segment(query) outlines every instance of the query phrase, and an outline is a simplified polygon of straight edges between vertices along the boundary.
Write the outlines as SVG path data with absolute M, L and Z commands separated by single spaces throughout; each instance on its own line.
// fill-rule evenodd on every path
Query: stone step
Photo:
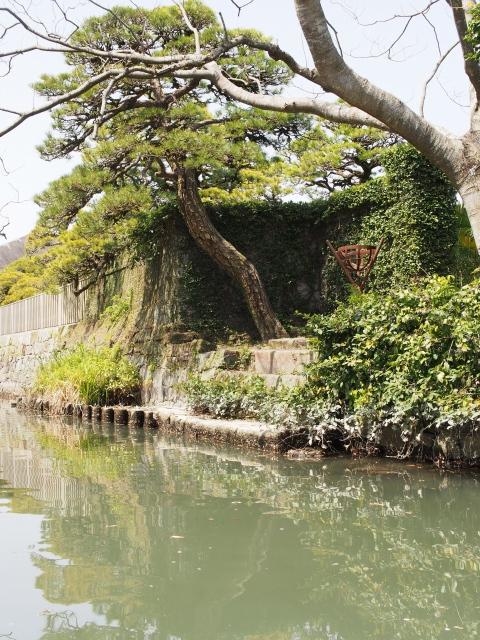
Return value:
M 252 349 L 254 371 L 259 374 L 302 374 L 304 366 L 314 361 L 314 352 L 307 349 L 282 349 L 278 350 L 274 349 Z
M 286 349 L 290 350 L 295 349 L 308 349 L 308 339 L 304 337 L 296 337 L 294 338 L 286 338 L 272 339 L 267 342 L 267 346 L 276 350 L 282 349 Z

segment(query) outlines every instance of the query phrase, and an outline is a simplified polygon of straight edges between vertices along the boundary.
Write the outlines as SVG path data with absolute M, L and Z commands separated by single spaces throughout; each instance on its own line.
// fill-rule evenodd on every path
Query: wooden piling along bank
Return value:
M 220 444 L 259 449 L 271 453 L 284 453 L 291 449 L 305 446 L 307 437 L 304 433 L 278 429 L 260 422 L 245 420 L 224 420 L 192 415 L 177 406 L 165 406 L 153 408 L 143 407 L 116 407 L 66 404 L 62 413 L 72 419 L 99 424 L 125 426 L 136 429 L 158 429 L 167 434 L 177 434 L 189 439 L 209 441 Z M 47 415 L 49 411 L 48 403 L 38 400 L 27 406 L 19 403 L 17 407 Z

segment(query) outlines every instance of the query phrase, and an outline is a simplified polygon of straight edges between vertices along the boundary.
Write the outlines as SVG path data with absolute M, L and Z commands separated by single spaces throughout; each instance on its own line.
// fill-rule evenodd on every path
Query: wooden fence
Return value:
M 12 303 L 0 307 L 0 335 L 5 335 L 28 331 L 74 324 L 84 319 L 88 289 L 76 297 L 73 285 L 69 285 L 57 294 L 41 294 Z

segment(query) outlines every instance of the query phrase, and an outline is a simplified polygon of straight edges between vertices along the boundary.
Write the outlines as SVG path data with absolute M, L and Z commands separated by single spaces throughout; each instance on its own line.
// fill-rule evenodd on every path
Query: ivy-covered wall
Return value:
M 376 243 L 383 237 L 387 241 L 373 272 L 370 286 L 381 291 L 431 273 L 445 274 L 455 272 L 459 224 L 454 191 L 443 175 L 407 144 L 390 150 L 385 159 L 386 175 L 360 186 L 333 194 L 330 198 L 306 203 L 251 203 L 212 207 L 209 212 L 220 232 L 254 262 L 263 279 L 275 311 L 292 331 L 303 325 L 303 313 L 330 312 L 350 291 L 342 272 L 327 249 L 326 239 L 337 245 L 361 242 Z M 245 333 L 256 339 L 256 333 L 241 293 L 232 281 L 192 241 L 178 212 L 171 205 L 150 218 L 134 240 L 138 258 L 134 285 L 128 271 L 121 272 L 98 287 L 93 313 L 98 316 L 118 298 L 132 297 L 135 313 L 130 313 L 129 321 L 135 331 L 155 335 L 166 325 L 178 326 L 181 330 L 195 331 L 208 339 L 224 340 L 232 335 Z
M 327 249 L 326 240 L 331 240 L 335 245 L 366 242 L 377 244 L 382 237 L 387 241 L 372 274 L 370 287 L 384 290 L 428 274 L 454 273 L 459 223 L 455 207 L 455 192 L 446 178 L 409 145 L 400 145 L 385 156 L 386 176 L 357 187 L 332 195 L 329 199 L 305 203 L 252 203 L 211 209 L 210 214 L 221 233 L 253 261 L 262 276 L 275 309 L 283 321 L 291 325 L 302 324 L 301 314 L 331 311 L 348 293 L 349 288 L 341 271 Z M 191 257 L 183 272 L 181 286 L 181 302 L 182 316 L 189 327 L 197 330 L 217 333 L 223 330 L 244 331 L 255 334 L 240 293 L 229 279 L 203 254 L 197 250 L 185 234 L 186 253 Z
M 302 322 L 296 312 L 305 313 L 327 310 L 338 295 L 339 283 L 325 278 L 326 238 L 337 240 L 351 223 L 352 216 L 347 212 L 337 218 L 327 219 L 324 202 L 316 202 L 308 204 L 249 204 L 218 208 L 209 212 L 220 232 L 255 263 L 264 282 L 275 310 L 284 322 L 297 325 Z M 183 274 L 181 285 L 182 313 L 188 326 L 197 330 L 218 333 L 225 327 L 232 331 L 255 333 L 240 291 L 229 278 L 225 275 L 185 235 L 185 241 L 191 259 Z M 333 296 L 329 295 L 329 289 L 333 289 Z
M 387 172 L 385 182 L 385 202 L 383 206 L 373 207 L 362 221 L 360 235 L 363 241 L 376 241 L 381 235 L 387 240 L 387 250 L 380 255 L 372 277 L 372 288 L 385 289 L 394 284 L 404 285 L 417 276 L 432 274 L 454 274 L 457 270 L 455 246 L 458 240 L 459 222 L 456 210 L 455 191 L 445 176 L 422 157 L 418 152 L 407 145 L 402 145 L 386 154 L 383 163 Z

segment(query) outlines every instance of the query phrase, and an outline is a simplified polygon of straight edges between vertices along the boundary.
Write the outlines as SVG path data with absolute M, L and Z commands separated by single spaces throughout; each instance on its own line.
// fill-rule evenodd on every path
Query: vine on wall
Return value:
M 332 311 L 349 294 L 349 286 L 326 246 L 327 237 L 336 245 L 352 243 L 377 243 L 382 236 L 387 240 L 372 274 L 370 290 L 387 290 L 396 285 L 404 285 L 427 274 L 454 274 L 458 268 L 456 246 L 460 229 L 454 189 L 443 175 L 409 145 L 400 145 L 385 155 L 386 176 L 334 194 L 329 199 L 303 203 L 251 203 L 217 207 L 209 211 L 218 229 L 255 263 L 264 281 L 276 312 L 291 329 L 302 324 L 301 314 Z M 184 274 L 182 284 L 182 305 L 188 327 L 209 332 L 247 331 L 254 335 L 240 292 L 207 258 L 192 246 L 190 250 L 192 258 Z

